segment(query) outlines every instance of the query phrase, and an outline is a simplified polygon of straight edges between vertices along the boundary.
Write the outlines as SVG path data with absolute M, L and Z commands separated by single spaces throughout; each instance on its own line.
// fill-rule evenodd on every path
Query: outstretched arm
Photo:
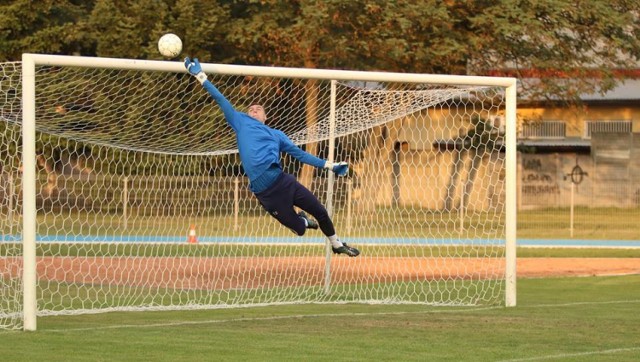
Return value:
M 280 131 L 277 131 L 280 139 L 281 150 L 289 154 L 293 157 L 302 162 L 318 168 L 323 168 L 328 169 L 340 176 L 345 176 L 348 172 L 348 163 L 346 162 L 333 163 L 321 159 L 306 152 L 294 144 L 285 134 Z
M 232 105 L 216 87 L 207 79 L 207 75 L 203 72 L 197 57 L 192 60 L 187 56 L 184 63 L 186 70 L 199 81 L 203 87 L 211 96 L 215 100 L 222 110 L 228 123 L 236 130 L 235 117 L 236 111 Z

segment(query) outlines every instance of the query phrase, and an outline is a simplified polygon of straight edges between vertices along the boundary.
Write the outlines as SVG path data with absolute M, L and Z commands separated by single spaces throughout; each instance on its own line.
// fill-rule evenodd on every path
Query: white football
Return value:
M 158 42 L 158 49 L 161 54 L 165 57 L 170 58 L 175 58 L 181 53 L 182 49 L 182 42 L 180 38 L 176 35 L 172 33 L 167 33 L 160 38 Z

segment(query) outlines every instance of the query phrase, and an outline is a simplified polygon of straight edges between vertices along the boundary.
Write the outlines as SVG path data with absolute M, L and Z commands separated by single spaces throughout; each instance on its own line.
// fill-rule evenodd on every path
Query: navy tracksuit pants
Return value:
M 296 206 L 313 216 L 318 222 L 320 228 L 325 236 L 330 236 L 335 235 L 335 229 L 326 209 L 315 196 L 305 187 L 301 184 L 290 174 L 282 173 L 270 187 L 265 190 L 255 194 L 263 207 L 268 212 L 282 224 L 295 232 L 299 236 L 305 235 L 306 227 L 304 220 L 298 216 L 292 207 Z

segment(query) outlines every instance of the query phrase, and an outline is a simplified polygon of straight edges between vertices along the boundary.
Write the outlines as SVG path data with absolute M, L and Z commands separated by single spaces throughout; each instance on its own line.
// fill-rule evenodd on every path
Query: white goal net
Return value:
M 341 240 L 362 250 L 358 258 L 331 255 L 323 234 L 312 229 L 299 238 L 268 215 L 250 192 L 237 153 L 235 137 L 215 102 L 178 62 L 26 55 L 22 63 L 1 63 L 0 101 L 0 205 L 2 236 L 0 243 L 0 328 L 35 329 L 35 316 L 87 313 L 122 310 L 188 309 L 299 303 L 416 303 L 434 305 L 514 305 L 514 271 L 507 257 L 516 258 L 510 245 L 510 204 L 511 150 L 504 132 L 505 120 L 515 122 L 515 100 L 507 97 L 512 78 L 455 77 L 202 64 L 210 79 L 240 112 L 259 102 L 267 110 L 269 126 L 281 130 L 308 152 L 324 159 L 350 162 L 350 173 L 341 179 L 283 156 L 283 169 L 295 176 L 327 206 Z

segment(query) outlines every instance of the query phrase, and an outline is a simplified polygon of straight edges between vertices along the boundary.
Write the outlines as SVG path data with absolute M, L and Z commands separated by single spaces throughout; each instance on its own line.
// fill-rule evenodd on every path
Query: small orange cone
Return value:
M 191 225 L 190 228 L 187 241 L 188 243 L 193 244 L 197 243 L 195 225 Z

